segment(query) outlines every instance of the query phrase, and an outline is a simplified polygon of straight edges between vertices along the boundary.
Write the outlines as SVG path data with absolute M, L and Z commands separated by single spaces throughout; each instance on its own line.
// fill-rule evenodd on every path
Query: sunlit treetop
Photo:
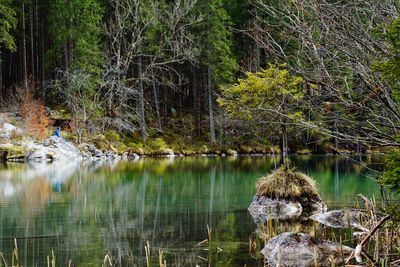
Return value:
M 303 98 L 304 94 L 301 86 L 303 82 L 303 78 L 291 75 L 284 65 L 269 65 L 269 68 L 260 71 L 255 73 L 246 72 L 246 77 L 242 79 L 238 79 L 238 82 L 231 86 L 222 88 L 222 97 L 218 100 L 219 104 L 227 110 L 228 114 L 235 115 L 239 115 L 251 118 L 253 112 L 273 110 L 287 114 L 295 103 Z

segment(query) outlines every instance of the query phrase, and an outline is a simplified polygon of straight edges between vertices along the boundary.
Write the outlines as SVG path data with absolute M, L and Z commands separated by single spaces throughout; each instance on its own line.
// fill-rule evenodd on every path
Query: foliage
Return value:
M 246 79 L 239 79 L 237 83 L 229 87 L 223 87 L 222 96 L 218 101 L 222 106 L 226 108 L 227 112 L 231 115 L 237 116 L 238 114 L 247 119 L 251 119 L 255 112 L 266 111 L 289 114 L 286 109 L 290 104 L 295 104 L 301 100 L 304 95 L 300 86 L 303 81 L 301 77 L 291 75 L 284 65 L 279 66 L 275 65 L 270 65 L 268 69 L 262 70 L 256 73 L 246 73 Z M 300 116 L 300 114 L 292 109 L 290 112 L 290 116 Z
M 0 45 L 2 44 L 8 49 L 12 51 L 16 51 L 16 46 L 14 38 L 10 32 L 16 28 L 17 21 L 16 16 L 16 12 L 12 5 L 12 0 L 2 0 L 0 4 Z
M 389 189 L 396 193 L 400 193 L 400 150 L 398 149 L 387 155 L 386 160 L 386 169 L 384 173 L 384 175 L 381 181 L 381 183 L 389 187 Z
M 59 70 L 58 77 L 50 83 L 48 84 L 48 88 L 58 94 L 64 100 L 63 104 L 69 109 L 72 114 L 73 122 L 71 128 L 76 130 L 78 137 L 78 142 L 80 142 L 83 129 L 93 125 L 90 124 L 93 120 L 99 117 L 100 111 L 94 100 L 95 94 L 95 89 L 92 83 L 93 79 L 92 75 L 81 70 L 67 71 Z
M 234 72 L 237 70 L 237 65 L 235 57 L 232 52 L 233 43 L 231 30 L 232 22 L 230 17 L 223 5 L 224 1 L 222 0 L 208 0 L 199 2 L 199 11 L 205 18 L 199 26 L 199 30 L 204 36 L 201 45 L 202 54 L 201 52 L 202 59 L 201 63 L 206 66 L 210 65 L 213 85 L 217 86 L 232 81 Z
M 101 22 L 104 11 L 98 0 L 74 0 L 66 2 L 62 0 L 54 0 L 49 2 L 50 6 L 50 13 L 48 18 L 49 22 L 50 32 L 53 38 L 54 44 L 53 54 L 60 56 L 62 52 L 69 54 L 72 62 L 66 62 L 66 64 L 71 64 L 71 66 L 65 66 L 65 68 L 71 67 L 91 74 L 95 76 L 100 76 L 101 72 L 102 56 L 100 49 Z
M 48 127 L 50 126 L 51 122 L 46 111 L 46 107 L 44 105 L 42 101 L 33 98 L 32 91 L 26 90 L 22 100 L 20 108 L 20 112 L 25 122 L 26 127 L 28 132 L 33 136 L 39 139 L 45 139 L 48 135 Z
M 385 80 L 391 85 L 393 92 L 394 96 L 398 102 L 400 99 L 400 85 L 399 81 L 400 73 L 400 17 L 391 22 L 391 24 L 387 27 L 381 35 L 386 41 L 389 46 L 390 52 L 388 58 L 383 61 L 373 64 L 372 68 L 376 71 L 380 72 Z
M 107 140 L 111 141 L 115 141 L 117 142 L 121 141 L 121 136 L 114 130 L 110 130 L 108 131 L 103 135 L 105 136 Z

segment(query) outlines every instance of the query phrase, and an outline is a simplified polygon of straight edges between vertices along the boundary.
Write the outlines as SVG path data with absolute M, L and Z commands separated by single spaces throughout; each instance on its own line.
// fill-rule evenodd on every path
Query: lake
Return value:
M 243 157 L 145 158 L 135 162 L 101 163 L 97 162 L 69 163 L 54 165 L 7 164 L 0 166 L 0 250 L 10 263 L 15 237 L 18 245 L 19 262 L 24 266 L 47 266 L 47 255 L 51 261 L 53 251 L 57 266 L 101 266 L 106 255 L 110 255 L 113 266 L 146 266 L 146 246 L 150 244 L 150 258 L 153 266 L 158 266 L 160 249 L 168 266 L 264 266 L 261 253 L 249 253 L 249 237 L 254 235 L 257 227 L 247 210 L 255 192 L 255 180 L 278 166 L 280 161 L 278 157 L 254 157 Z M 376 174 L 373 170 L 382 170 L 384 157 L 363 156 L 363 164 L 359 164 L 352 158 L 341 156 L 297 156 L 291 158 L 293 165 L 317 181 L 322 199 L 329 209 L 355 205 L 358 193 L 380 200 L 380 191 L 373 178 Z M 208 226 L 214 246 L 207 246 L 203 241 L 208 238 Z

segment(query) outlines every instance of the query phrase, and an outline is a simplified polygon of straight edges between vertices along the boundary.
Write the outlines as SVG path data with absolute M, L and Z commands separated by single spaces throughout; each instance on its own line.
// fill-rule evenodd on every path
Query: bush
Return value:
M 110 130 L 108 131 L 104 134 L 107 140 L 112 141 L 119 142 L 121 139 L 120 135 L 114 130 Z
M 46 111 L 46 107 L 44 105 L 40 100 L 34 99 L 32 92 L 28 89 L 25 89 L 22 95 L 22 99 L 20 109 L 21 115 L 23 118 L 27 129 L 30 134 L 34 137 L 39 139 L 43 139 L 47 137 L 49 133 L 48 132 L 48 127 L 50 126 L 51 122 Z

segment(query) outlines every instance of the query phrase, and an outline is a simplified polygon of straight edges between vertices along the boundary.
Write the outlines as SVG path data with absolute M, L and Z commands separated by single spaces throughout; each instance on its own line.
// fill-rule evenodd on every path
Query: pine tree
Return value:
M 54 46 L 52 53 L 63 58 L 63 67 L 67 69 L 71 68 L 86 72 L 98 77 L 101 73 L 102 54 L 100 49 L 101 33 L 101 21 L 104 10 L 98 0 L 73 0 L 69 1 L 59 0 L 53 0 L 49 2 L 49 31 L 53 38 Z
M 16 28 L 17 21 L 16 16 L 16 12 L 11 4 L 12 0 L 3 0 L 0 4 L 0 91 L 2 94 L 3 84 L 3 71 L 2 56 L 2 52 L 3 46 L 11 51 L 16 51 L 16 46 L 14 38 L 10 32 Z
M 202 63 L 206 70 L 206 85 L 208 98 L 210 135 L 211 142 L 216 142 L 214 116 L 214 90 L 223 84 L 231 82 L 234 76 L 233 75 L 237 68 L 236 60 L 232 52 L 232 48 L 233 44 L 232 40 L 231 23 L 232 25 L 231 19 L 223 6 L 224 0 L 209 0 L 202 2 L 204 4 L 202 12 L 204 12 L 205 19 L 202 26 L 205 33 L 204 41 L 202 45 L 203 50 Z
M 12 1 L 10 0 L 2 0 L 0 4 L 0 46 L 4 46 L 6 48 L 12 51 L 16 51 L 16 46 L 14 38 L 11 33 L 16 27 L 17 21 L 16 16 L 16 12 L 12 5 Z

